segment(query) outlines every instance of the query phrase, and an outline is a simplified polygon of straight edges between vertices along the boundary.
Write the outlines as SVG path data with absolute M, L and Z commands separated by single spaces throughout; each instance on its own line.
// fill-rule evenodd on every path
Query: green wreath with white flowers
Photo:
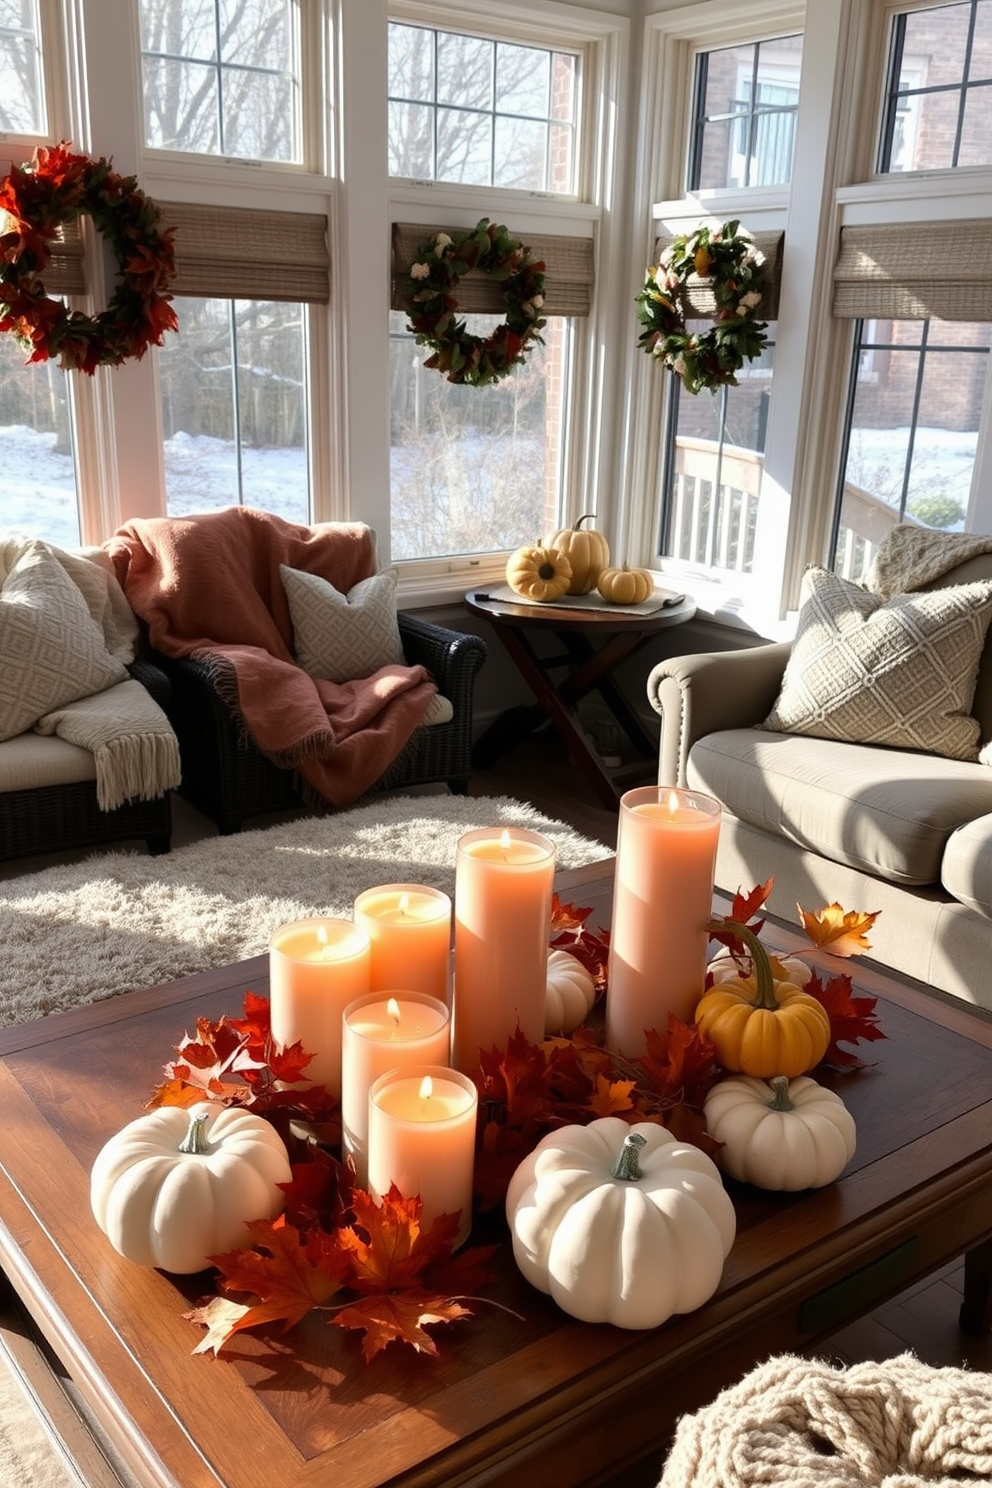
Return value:
M 545 265 L 503 227 L 483 218 L 472 231 L 451 235 L 441 232 L 418 248 L 417 257 L 405 277 L 404 292 L 410 328 L 417 342 L 433 349 L 423 365 L 441 372 L 451 383 L 485 386 L 505 378 L 524 360 L 532 343 L 542 341 Z M 455 291 L 462 276 L 473 269 L 483 272 L 499 283 L 506 308 L 506 318 L 487 337 L 471 334 L 459 314 Z
M 638 342 L 641 349 L 676 373 L 689 393 L 737 385 L 736 375 L 746 361 L 759 357 L 767 344 L 766 325 L 756 314 L 765 294 L 764 256 L 749 235 L 739 231 L 739 221 L 732 220 L 715 229 L 703 225 L 691 233 L 676 236 L 661 254 L 657 265 L 647 268 L 644 285 L 635 298 L 642 330 Z M 713 293 L 716 303 L 715 323 L 705 332 L 688 332 L 683 302 L 690 279 L 703 282 Z

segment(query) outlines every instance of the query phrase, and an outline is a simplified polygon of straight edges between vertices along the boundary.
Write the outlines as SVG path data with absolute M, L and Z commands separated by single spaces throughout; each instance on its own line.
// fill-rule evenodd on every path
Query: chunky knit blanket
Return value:
M 192 656 L 208 666 L 219 692 L 260 750 L 277 765 L 296 770 L 313 796 L 340 808 L 360 798 L 398 757 L 423 719 L 437 688 L 423 668 L 394 665 L 342 684 L 312 678 L 295 663 L 290 612 L 280 572 L 280 565 L 321 576 L 343 594 L 376 571 L 374 535 L 364 524 L 295 525 L 260 510 L 238 507 L 181 518 L 134 520 L 124 525 L 106 545 L 130 605 L 147 627 L 150 644 L 169 657 Z
M 961 1488 L 962 1481 L 992 1481 L 992 1375 L 955 1368 L 933 1368 L 908 1353 L 881 1363 L 867 1362 L 845 1368 L 789 1355 L 772 1357 L 700 1411 L 680 1420 L 659 1488 L 755 1488 L 759 1485 L 781 1485 L 785 1488 Z
M 865 577 L 865 587 L 887 599 L 901 593 L 916 591 L 935 581 L 966 560 L 992 551 L 992 535 L 960 533 L 950 533 L 904 523 L 891 529 L 881 543 Z

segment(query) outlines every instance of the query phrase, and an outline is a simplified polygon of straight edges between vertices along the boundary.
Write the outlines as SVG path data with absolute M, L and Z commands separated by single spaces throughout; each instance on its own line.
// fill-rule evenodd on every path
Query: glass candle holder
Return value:
M 386 1072 L 374 1081 L 369 1092 L 368 1127 L 368 1189 L 381 1200 L 394 1184 L 405 1198 L 420 1196 L 422 1203 L 421 1225 L 426 1229 L 439 1214 L 460 1212 L 457 1246 L 463 1244 L 470 1234 L 478 1095 L 474 1082 L 461 1072 L 441 1066 L 422 1066 Z
M 545 1005 L 555 847 L 549 839 L 529 829 L 489 827 L 472 831 L 459 838 L 456 854 L 454 986 L 453 997 L 453 1065 L 466 1072 L 478 1068 L 480 1049 L 503 1048 L 518 1026 L 529 1041 L 537 1043 L 544 1038 Z
M 624 793 L 620 806 L 606 1006 L 606 1042 L 609 1049 L 634 1058 L 646 1052 L 645 1030 L 665 1031 L 669 1012 L 688 1023 L 703 992 L 721 811 L 718 801 L 700 792 L 649 785 Z
M 351 1002 L 344 1011 L 342 1029 L 342 1089 L 341 1104 L 343 1157 L 352 1157 L 359 1185 L 365 1186 L 368 1174 L 367 1155 L 369 1090 L 376 1079 L 387 1071 L 419 1066 L 447 1067 L 450 1056 L 450 1014 L 446 1003 L 419 991 L 397 990 L 393 992 L 375 991 Z
M 287 924 L 274 931 L 270 943 L 270 1019 L 273 1040 L 285 1047 L 299 1041 L 307 1052 L 314 1056 L 306 1071 L 307 1081 L 324 1085 L 337 1097 L 341 1091 L 341 1030 L 343 1009 L 358 996 L 369 991 L 370 946 L 367 934 L 350 920 L 313 918 Z

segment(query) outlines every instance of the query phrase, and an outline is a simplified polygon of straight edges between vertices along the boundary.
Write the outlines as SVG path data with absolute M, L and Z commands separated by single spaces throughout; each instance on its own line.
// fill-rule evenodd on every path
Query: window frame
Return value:
M 397 0 L 388 7 L 388 20 L 583 53 L 577 114 L 579 133 L 575 195 L 386 177 L 389 220 L 470 228 L 483 216 L 507 224 L 516 237 L 532 233 L 562 233 L 595 238 L 596 280 L 590 316 L 572 321 L 572 354 L 568 369 L 569 401 L 563 458 L 561 523 L 570 526 L 584 511 L 597 510 L 598 525 L 607 526 L 613 520 L 612 427 L 619 404 L 604 392 L 597 400 L 593 374 L 614 363 L 617 373 L 602 386 L 622 386 L 615 332 L 610 331 L 610 297 L 602 287 L 617 282 L 623 236 L 615 221 L 623 147 L 614 119 L 630 42 L 628 20 L 566 5 L 547 6 L 541 1 L 526 7 L 496 1 L 482 12 L 470 3 L 437 4 L 434 0 Z M 505 551 L 407 559 L 398 564 L 404 594 L 437 600 L 461 598 L 467 585 L 491 582 L 503 575 Z

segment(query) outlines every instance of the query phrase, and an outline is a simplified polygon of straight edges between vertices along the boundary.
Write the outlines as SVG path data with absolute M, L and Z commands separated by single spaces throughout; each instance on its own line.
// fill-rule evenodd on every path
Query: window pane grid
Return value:
M 45 133 L 46 125 L 39 15 L 36 0 L 15 0 L 0 7 L 0 131 L 13 134 L 39 135 Z
M 737 188 L 788 183 L 791 177 L 802 48 L 801 35 L 701 52 L 696 57 L 687 182 L 688 190 Z
M 965 3 L 929 8 L 895 16 L 892 28 L 878 167 L 880 173 L 986 165 L 992 162 L 992 145 L 989 138 L 992 108 L 992 0 L 969 0 Z
M 565 193 L 574 190 L 575 110 L 579 58 L 574 54 L 390 22 L 389 85 L 389 169 L 392 176 Z

